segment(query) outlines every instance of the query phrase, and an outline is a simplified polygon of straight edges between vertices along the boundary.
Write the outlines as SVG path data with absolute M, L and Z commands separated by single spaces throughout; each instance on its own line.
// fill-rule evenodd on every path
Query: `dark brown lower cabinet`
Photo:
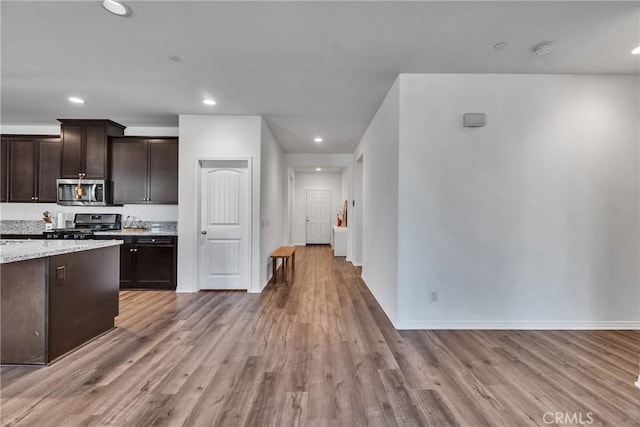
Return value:
M 134 286 L 136 277 L 135 270 L 134 253 L 135 245 L 132 243 L 126 243 L 120 246 L 120 288 L 126 289 Z
M 115 246 L 3 264 L 0 270 L 0 321 L 2 325 L 0 332 L 0 364 L 47 364 L 114 327 L 114 319 L 118 314 L 119 302 L 118 283 L 119 271 L 118 264 L 119 248 Z
M 109 247 L 49 257 L 49 288 L 48 360 L 51 361 L 71 350 L 114 327 L 114 318 L 119 314 L 118 271 L 118 247 Z
M 173 236 L 131 236 L 119 237 L 102 235 L 98 239 L 115 239 L 124 240 L 125 244 L 120 246 L 120 289 L 142 289 L 175 290 L 177 281 L 176 277 L 177 267 L 177 238 Z
M 136 259 L 137 287 L 141 288 L 160 289 L 176 289 L 174 274 L 175 269 L 174 262 L 174 256 L 175 246 L 169 242 L 163 244 L 151 244 L 143 243 L 137 245 L 135 255 Z

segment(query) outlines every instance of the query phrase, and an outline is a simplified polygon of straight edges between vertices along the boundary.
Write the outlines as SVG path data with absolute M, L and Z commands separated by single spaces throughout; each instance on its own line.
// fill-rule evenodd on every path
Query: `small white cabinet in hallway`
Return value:
M 332 226 L 331 239 L 331 245 L 334 252 L 334 256 L 346 256 L 347 240 L 347 233 L 348 227 L 338 227 L 340 226 Z

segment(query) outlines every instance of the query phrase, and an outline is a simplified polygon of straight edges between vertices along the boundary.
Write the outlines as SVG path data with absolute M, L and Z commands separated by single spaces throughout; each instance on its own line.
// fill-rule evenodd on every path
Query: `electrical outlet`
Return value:
M 430 301 L 433 303 L 437 303 L 439 299 L 439 292 L 436 290 L 430 292 Z

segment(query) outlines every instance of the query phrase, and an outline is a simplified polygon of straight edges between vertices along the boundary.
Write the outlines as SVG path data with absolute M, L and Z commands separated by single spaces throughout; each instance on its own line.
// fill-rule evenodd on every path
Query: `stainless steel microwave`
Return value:
M 102 206 L 107 206 L 107 180 L 95 180 L 89 179 L 80 181 L 77 179 L 57 179 L 57 202 L 59 205 Z

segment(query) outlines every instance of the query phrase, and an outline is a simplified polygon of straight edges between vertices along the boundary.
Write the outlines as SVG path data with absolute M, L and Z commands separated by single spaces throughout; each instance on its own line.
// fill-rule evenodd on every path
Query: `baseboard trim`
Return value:
M 639 374 L 638 379 L 635 383 L 635 386 L 640 389 L 640 376 Z
M 378 297 L 373 289 L 369 284 L 364 274 L 361 274 L 361 278 L 363 282 L 364 282 L 368 289 L 374 297 L 379 306 L 380 306 L 387 317 L 396 330 L 397 328 L 396 323 L 395 319 L 390 316 L 390 312 L 386 306 L 382 303 L 380 298 Z
M 398 321 L 395 329 L 402 330 L 435 330 L 454 329 L 477 330 L 640 330 L 640 321 Z
M 271 278 L 264 282 L 264 283 L 259 290 L 255 290 L 251 289 L 247 290 L 247 293 L 258 294 L 258 293 L 262 293 L 264 289 L 268 284 L 271 280 Z
M 361 262 L 351 261 L 352 265 L 356 266 L 357 267 L 361 267 L 362 265 L 362 263 Z

